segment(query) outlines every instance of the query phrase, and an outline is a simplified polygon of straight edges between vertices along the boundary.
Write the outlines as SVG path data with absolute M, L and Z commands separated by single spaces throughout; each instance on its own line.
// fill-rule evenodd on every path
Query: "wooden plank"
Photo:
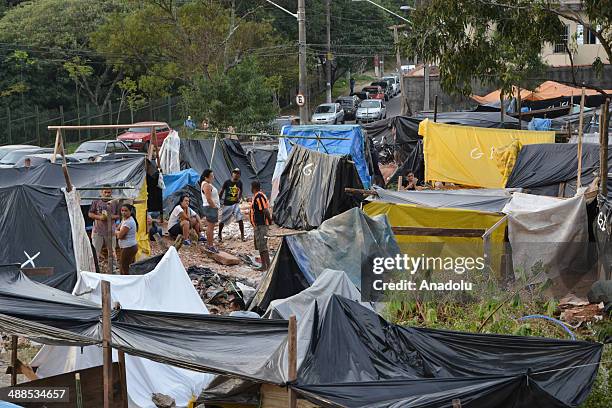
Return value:
M 350 194 L 354 194 L 369 195 L 378 196 L 378 193 L 374 190 L 357 189 L 353 188 L 347 188 L 349 187 L 345 188 L 345 193 Z
M 18 355 L 17 356 L 18 350 L 18 337 L 12 334 L 11 339 L 11 367 L 17 367 Z M 11 386 L 15 386 L 17 383 L 17 370 L 12 368 L 11 373 Z
M 583 85 L 582 90 L 579 118 L 578 140 L 577 153 L 578 164 L 577 173 L 577 190 L 582 186 L 581 182 L 582 162 L 582 148 L 583 126 L 583 121 L 585 98 L 585 88 Z
M 481 238 L 487 230 L 481 229 L 446 228 L 413 227 L 391 227 L 395 235 L 429 236 L 461 237 L 472 238 Z
M 161 122 L 147 122 L 149 123 L 137 125 L 133 124 L 109 125 L 66 125 L 62 126 L 60 125 L 55 125 L 47 126 L 48 130 L 83 130 L 92 129 L 90 130 L 99 129 L 123 129 L 133 127 L 147 127 L 166 126 L 166 124 Z
M 220 264 L 228 266 L 240 264 L 240 259 L 233 255 L 223 251 L 219 251 L 218 253 L 213 253 L 205 250 L 205 253 L 211 258 Z
M 265 408 L 287 408 L 289 396 L 287 388 L 270 384 L 262 384 L 260 388 L 260 407 Z M 316 408 L 320 406 L 304 399 L 299 398 L 297 401 L 297 408 Z M 228 404 L 223 404 L 224 407 L 231 406 Z
M 101 286 L 102 297 L 102 317 L 103 351 L 103 370 L 104 408 L 110 408 L 113 406 L 112 383 L 113 379 L 112 366 L 112 348 L 110 347 L 111 333 L 111 322 L 110 318 L 111 310 L 110 282 L 106 281 L 101 281 L 102 287 Z
M 68 387 L 69 402 L 57 403 L 45 403 L 44 406 L 48 408 L 73 408 L 77 407 L 77 397 L 78 399 L 77 384 L 74 377 L 79 373 L 82 399 L 86 408 L 103 408 L 103 368 L 99 366 L 86 369 L 44 378 L 22 383 L 16 385 L 17 388 L 62 387 Z M 122 397 L 119 384 L 119 366 L 117 362 L 112 365 L 114 382 L 112 389 L 114 390 L 114 407 L 119 407 L 123 405 Z M 40 408 L 42 403 L 20 403 L 20 405 L 26 408 Z
M 125 353 L 121 350 L 118 351 L 119 369 L 119 378 L 123 403 L 122 405 L 116 405 L 124 408 L 128 408 L 128 404 L 127 381 L 126 371 L 125 358 Z
M 35 268 L 21 268 L 21 272 L 23 272 L 26 276 L 30 278 L 35 277 L 48 277 L 53 275 L 54 273 L 54 267 L 37 267 Z

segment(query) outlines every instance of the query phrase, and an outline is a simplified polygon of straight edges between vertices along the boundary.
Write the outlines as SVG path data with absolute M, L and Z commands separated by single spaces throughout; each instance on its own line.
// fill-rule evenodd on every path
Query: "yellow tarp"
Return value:
M 488 230 L 505 215 L 501 214 L 462 209 L 425 207 L 408 204 L 399 204 L 374 201 L 367 204 L 363 207 L 364 212 L 370 216 L 385 214 L 392 227 L 456 228 Z M 420 236 L 395 234 L 395 236 L 402 253 L 411 253 L 415 251 L 430 256 L 474 257 L 482 257 L 484 253 L 484 243 L 483 238 L 431 236 Z M 501 256 L 505 239 L 506 221 L 491 233 L 491 266 L 497 271 L 501 263 Z M 445 245 L 416 245 L 421 243 L 441 243 Z
M 504 175 L 508 176 L 509 172 L 505 165 L 515 162 L 509 156 L 503 165 L 498 166 L 499 157 L 496 158 L 496 151 L 509 148 L 516 140 L 520 145 L 546 143 L 554 143 L 555 132 L 481 128 L 435 123 L 427 119 L 419 124 L 419 134 L 423 136 L 424 142 L 425 180 L 434 182 L 438 181 L 449 182 L 461 185 L 490 188 L 501 188 L 505 187 Z
M 151 255 L 150 243 L 147 228 L 147 198 L 148 198 L 146 177 L 145 177 L 137 199 L 138 203 L 134 204 L 136 211 L 136 220 L 138 223 L 138 229 L 136 237 L 138 244 L 138 252 L 136 258 L 138 260 L 147 257 Z

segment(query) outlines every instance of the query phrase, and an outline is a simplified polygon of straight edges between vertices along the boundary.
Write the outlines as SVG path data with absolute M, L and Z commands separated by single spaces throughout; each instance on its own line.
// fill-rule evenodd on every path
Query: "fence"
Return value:
M 3 125 L 0 129 L 0 145 L 9 144 L 33 144 L 44 147 L 53 145 L 55 141 L 55 133 L 47 130 L 48 125 L 81 125 L 122 124 L 149 121 L 160 121 L 169 123 L 181 117 L 179 97 L 170 97 L 156 100 L 136 110 L 132 110 L 124 106 L 119 110 L 118 103 L 108 105 L 101 114 L 94 108 L 87 104 L 79 110 L 64 112 L 62 105 L 56 110 L 50 110 L 40 111 L 36 106 L 31 114 L 14 119 L 9 108 L 4 112 L 0 112 L 5 117 L 0 117 L 0 121 Z M 106 130 L 81 130 L 65 132 L 64 137 L 64 144 L 77 144 L 83 141 L 92 139 L 115 138 L 120 131 Z

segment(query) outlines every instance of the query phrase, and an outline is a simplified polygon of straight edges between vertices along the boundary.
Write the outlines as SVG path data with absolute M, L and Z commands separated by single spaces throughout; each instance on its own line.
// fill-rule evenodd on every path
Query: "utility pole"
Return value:
M 327 44 L 326 67 L 326 102 L 331 104 L 332 100 L 332 88 L 331 84 L 332 80 L 332 70 L 331 37 L 331 0 L 326 0 L 326 9 L 327 31 Z
M 297 19 L 298 23 L 298 30 L 299 36 L 298 40 L 299 50 L 299 94 L 303 95 L 304 101 L 303 105 L 299 107 L 300 124 L 307 124 L 309 120 L 309 98 L 307 86 L 306 44 L 306 27 L 305 0 L 298 0 L 298 7 L 297 14 L 293 13 L 281 6 L 275 3 L 271 0 L 265 0 L 265 1 Z
M 396 65 L 399 76 L 400 86 L 400 102 L 401 106 L 400 111 L 400 115 L 405 116 L 410 114 L 410 110 L 407 101 L 407 92 L 405 91 L 403 75 L 401 67 L 402 67 L 400 51 L 399 44 L 399 38 L 398 29 L 406 27 L 406 24 L 400 25 L 394 25 L 388 28 L 393 29 L 394 37 L 394 41 L 396 48 Z
M 307 76 L 306 53 L 306 42 L 305 7 L 305 0 L 298 0 L 298 11 L 297 15 L 299 32 L 299 92 L 304 95 L 305 103 L 300 108 L 300 124 L 307 124 L 309 121 L 309 95 L 307 95 Z
M 429 111 L 430 109 L 430 67 L 428 63 L 424 63 L 424 96 L 423 103 L 424 105 L 423 110 L 425 111 Z

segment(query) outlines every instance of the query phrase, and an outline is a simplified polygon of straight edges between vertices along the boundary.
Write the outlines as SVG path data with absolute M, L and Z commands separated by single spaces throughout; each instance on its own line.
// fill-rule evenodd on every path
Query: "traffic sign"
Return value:
M 303 94 L 299 93 L 296 96 L 296 101 L 297 105 L 301 107 L 305 105 L 305 98 Z

